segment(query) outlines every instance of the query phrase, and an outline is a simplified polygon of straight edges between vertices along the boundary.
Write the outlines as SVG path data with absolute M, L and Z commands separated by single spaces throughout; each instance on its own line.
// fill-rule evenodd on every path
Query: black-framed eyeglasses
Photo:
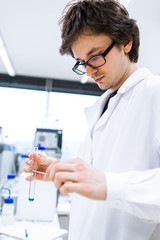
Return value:
M 87 61 L 82 63 L 79 61 L 78 60 L 74 66 L 73 66 L 72 70 L 79 75 L 82 75 L 86 73 L 86 69 L 87 65 L 90 66 L 90 67 L 95 69 L 102 66 L 106 63 L 106 61 L 105 57 L 113 47 L 115 45 L 115 41 L 113 41 L 109 47 L 101 54 L 98 54 L 92 57 Z

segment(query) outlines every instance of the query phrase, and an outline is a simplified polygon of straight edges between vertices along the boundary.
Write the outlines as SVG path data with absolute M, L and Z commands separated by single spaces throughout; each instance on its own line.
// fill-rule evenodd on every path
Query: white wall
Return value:
M 137 20 L 137 23 L 140 29 L 140 50 L 138 66 L 144 66 L 146 67 L 155 74 L 160 74 L 160 1 L 158 0 L 131 0 L 127 8 L 130 14 L 130 16 Z

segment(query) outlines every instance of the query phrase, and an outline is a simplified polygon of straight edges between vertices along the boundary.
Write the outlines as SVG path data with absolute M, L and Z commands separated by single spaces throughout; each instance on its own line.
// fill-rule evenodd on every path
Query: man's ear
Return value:
M 126 54 L 130 52 L 132 48 L 132 43 L 133 43 L 131 39 L 130 42 L 124 46 L 124 50 Z

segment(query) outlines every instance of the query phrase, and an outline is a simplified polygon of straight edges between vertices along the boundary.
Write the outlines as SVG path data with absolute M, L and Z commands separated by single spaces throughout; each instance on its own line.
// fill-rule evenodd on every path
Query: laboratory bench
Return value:
M 12 224 L 5 226 L 2 225 L 0 216 L 0 239 L 7 240 L 15 239 L 24 240 L 28 240 L 26 239 L 33 240 L 56 240 L 54 239 L 60 240 L 64 240 L 67 235 L 68 235 L 68 231 L 60 227 L 58 217 L 56 213 L 52 222 L 32 221 L 19 221 L 15 220 Z M 27 231 L 27 235 L 26 237 L 26 233 Z
M 21 209 L 20 216 L 22 219 L 17 219 L 17 215 L 14 216 L 14 221 L 12 224 L 5 226 L 2 223 L 2 217 L 0 214 L 0 240 L 5 240 L 18 239 L 17 237 L 15 238 L 7 236 L 5 236 L 1 233 L 5 233 L 6 235 L 19 236 L 19 239 L 25 240 L 27 238 L 23 238 L 25 228 L 27 228 L 29 233 L 28 234 L 33 237 L 28 238 L 30 240 L 45 240 L 52 240 L 56 239 L 63 240 L 68 240 L 69 214 L 70 216 L 70 203 L 71 203 L 69 195 L 63 195 L 59 194 L 57 200 L 57 204 L 54 215 L 53 221 L 47 221 L 43 219 L 39 220 L 28 220 L 25 218 L 23 219 L 23 216 L 28 217 L 26 214 L 27 214 L 28 208 L 27 209 L 28 200 L 23 200 L 23 204 Z M 45 206 L 39 204 L 39 208 L 41 209 L 38 217 L 41 217 L 40 216 L 43 211 L 42 207 L 45 208 Z M 47 210 L 49 216 L 51 213 L 49 213 L 51 209 L 49 210 L 48 211 L 49 206 L 45 209 Z M 45 238 L 41 237 L 46 233 L 46 237 Z M 28 188 L 27 189 L 23 192 L 27 192 Z M 37 191 L 39 196 L 40 192 L 38 191 Z M 38 189 L 38 184 L 36 186 Z M 38 234 L 36 237 L 34 236 Z M 17 197 L 20 198 L 20 196 Z
M 32 240 L 45 240 L 55 240 L 53 239 L 62 240 L 68 240 L 69 217 L 70 213 L 70 201 L 68 197 L 66 196 L 59 196 L 59 200 L 57 204 L 56 212 L 55 212 L 53 221 L 29 221 L 23 220 L 21 221 L 16 219 L 16 215 L 14 218 L 15 218 L 13 223 L 9 225 L 4 226 L 2 223 L 2 217 L 0 214 L 0 240 L 6 240 L 19 239 L 23 240 L 27 239 Z M 25 228 L 29 229 L 28 231 L 32 237 L 30 238 L 23 238 L 22 236 L 25 232 Z M 43 238 L 45 232 L 47 237 Z
M 69 195 L 63 195 L 59 194 L 57 208 L 57 212 L 59 223 L 61 228 L 67 230 L 68 232 L 69 228 L 69 220 L 70 214 L 71 200 L 71 196 Z M 63 239 L 64 240 L 68 240 L 68 236 L 64 236 Z

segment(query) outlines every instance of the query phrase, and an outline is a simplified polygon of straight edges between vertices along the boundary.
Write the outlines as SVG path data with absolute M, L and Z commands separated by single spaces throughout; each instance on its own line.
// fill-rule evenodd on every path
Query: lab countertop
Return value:
M 15 220 L 13 224 L 5 226 L 3 226 L 1 220 L 1 216 L 0 219 L 0 239 L 9 240 L 13 239 L 26 240 L 26 239 L 33 240 L 38 240 L 36 239 L 43 240 L 48 240 L 61 239 L 61 237 L 67 235 L 67 230 L 63 229 L 60 228 L 58 219 L 57 214 L 55 214 L 54 221 L 46 222 L 38 221 L 32 222 L 34 221 L 17 221 Z M 26 235 L 26 230 L 28 235 L 27 237 Z

